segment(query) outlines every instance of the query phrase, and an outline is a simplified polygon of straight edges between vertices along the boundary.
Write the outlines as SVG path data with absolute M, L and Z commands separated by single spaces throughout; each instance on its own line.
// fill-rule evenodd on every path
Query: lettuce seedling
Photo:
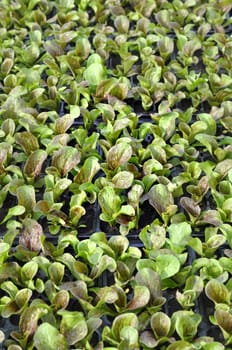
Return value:
M 112 186 L 106 186 L 98 193 L 98 201 L 102 211 L 100 215 L 100 220 L 107 222 L 111 225 L 114 225 L 117 221 L 121 226 L 125 226 L 129 225 L 128 228 L 130 228 L 130 221 L 134 227 L 133 223 L 135 216 L 135 211 L 134 207 L 129 204 L 123 204 L 123 200 L 116 192 Z
M 144 346 L 149 349 L 151 348 L 155 348 L 164 343 L 172 341 L 169 338 L 171 326 L 171 320 L 165 313 L 161 312 L 156 312 L 151 316 L 150 321 L 151 331 L 145 331 L 141 333 L 140 338 L 140 343 Z
M 216 304 L 229 304 L 230 302 L 231 294 L 227 287 L 221 282 L 217 280 L 212 278 L 212 279 L 208 281 L 205 287 L 205 292 L 208 298 Z
M 172 325 L 181 339 L 181 340 L 188 341 L 192 341 L 194 337 L 195 337 L 197 333 L 198 327 L 202 319 L 202 318 L 199 314 L 195 313 L 192 311 L 184 311 L 180 311 L 174 312 L 171 318 Z
M 216 308 L 214 315 L 216 323 L 220 328 L 222 331 L 224 338 L 226 342 L 226 345 L 231 344 L 232 344 L 232 317 L 230 311 L 222 308 L 218 308 L 217 310 Z
M 65 177 L 69 172 L 71 170 L 80 162 L 80 155 L 77 149 L 73 147 L 69 146 L 66 146 L 55 152 L 54 153 L 52 157 L 52 168 L 55 168 L 57 172 L 57 175 L 61 177 Z
M 165 185 L 161 184 L 157 184 L 159 185 L 154 185 L 150 190 L 147 195 L 149 202 L 155 209 L 157 213 L 161 216 L 166 226 L 171 217 L 175 214 L 177 210 L 177 206 L 174 204 L 174 200 L 172 194 Z
M 176 298 L 179 303 L 182 307 L 184 309 L 189 309 L 193 307 L 194 307 L 195 302 L 203 290 L 204 286 L 204 284 L 202 278 L 198 276 L 189 276 L 186 281 L 184 289 L 182 293 L 178 291 L 176 293 Z
M 61 350 L 68 350 L 68 343 L 66 339 L 65 340 L 65 336 L 60 333 L 59 330 L 52 325 L 46 322 L 40 324 L 34 335 L 33 340 L 34 345 L 37 350 L 54 350 L 59 348 Z
M 37 179 L 40 175 L 42 168 L 43 164 L 47 157 L 47 155 L 46 151 L 39 149 L 30 154 L 25 163 L 24 167 L 23 172 L 28 182 L 29 183 L 33 183 L 35 179 Z
M 132 313 L 125 313 L 118 316 L 114 319 L 111 330 L 108 326 L 104 327 L 102 336 L 103 340 L 112 345 L 117 346 L 118 349 L 130 349 L 137 350 L 139 349 L 138 338 L 138 330 L 139 324 L 138 319 L 136 315 Z

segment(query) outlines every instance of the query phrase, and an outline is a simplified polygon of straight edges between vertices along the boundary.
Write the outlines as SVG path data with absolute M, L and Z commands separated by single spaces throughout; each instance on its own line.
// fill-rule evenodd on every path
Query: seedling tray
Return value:
M 0 175 L 0 350 L 102 350 L 106 349 L 211 350 L 232 349 L 231 307 L 232 207 L 232 67 L 231 63 L 232 5 L 227 1 L 178 0 L 172 1 L 97 0 L 39 1 L 4 0 L 0 5 Z

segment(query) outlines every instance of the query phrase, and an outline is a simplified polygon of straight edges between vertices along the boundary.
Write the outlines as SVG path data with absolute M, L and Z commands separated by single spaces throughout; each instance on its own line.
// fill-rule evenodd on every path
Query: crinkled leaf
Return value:
M 196 295 L 195 291 L 191 290 L 188 290 L 183 293 L 181 293 L 177 290 L 176 294 L 176 298 L 178 302 L 182 307 L 184 309 L 188 309 L 194 306 L 195 301 L 196 297 Z
M 92 265 L 94 266 L 95 265 L 99 262 L 101 257 L 103 254 L 103 250 L 99 247 L 97 247 L 97 245 L 94 241 L 87 239 L 86 239 L 79 242 L 77 248 L 78 252 L 78 256 L 82 257 L 83 259 L 87 261 Z
M 68 350 L 68 344 L 64 336 L 61 334 L 59 332 L 55 327 L 46 322 L 43 322 L 38 328 L 35 334 L 33 339 L 34 341 L 34 345 L 37 350 L 58 350 L 56 349 L 63 350 Z

